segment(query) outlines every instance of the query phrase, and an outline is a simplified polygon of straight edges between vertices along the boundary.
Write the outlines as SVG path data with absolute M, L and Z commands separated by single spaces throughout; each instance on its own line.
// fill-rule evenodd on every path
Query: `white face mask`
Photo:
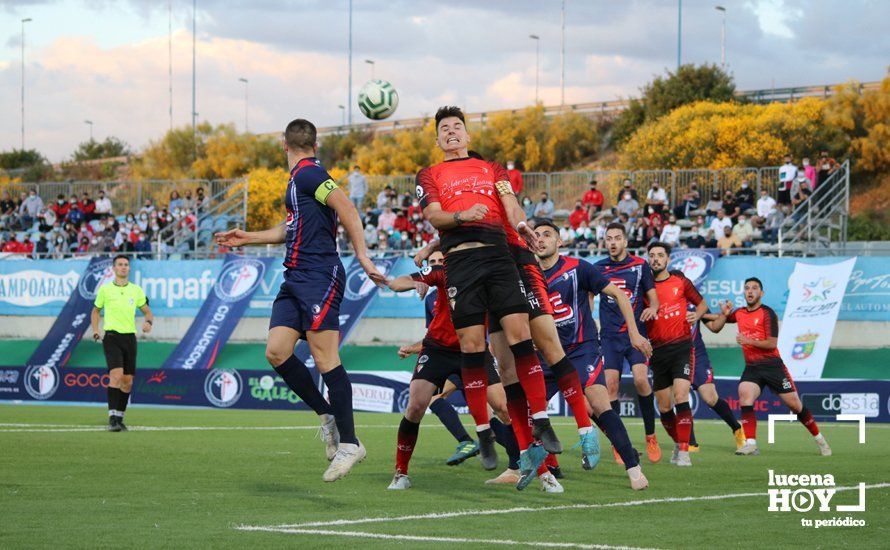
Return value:
M 631 195 L 629 194 L 625 194 L 623 197 L 624 200 L 631 200 Z
M 739 222 L 740 224 L 744 224 L 746 221 L 746 219 L 744 218 L 739 218 Z
M 746 189 L 748 188 L 748 184 L 746 183 L 742 183 L 741 186 L 742 189 Z

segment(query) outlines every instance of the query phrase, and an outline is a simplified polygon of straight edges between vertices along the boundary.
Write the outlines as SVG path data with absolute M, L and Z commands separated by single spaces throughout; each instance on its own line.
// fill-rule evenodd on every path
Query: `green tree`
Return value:
M 46 160 L 36 149 L 14 149 L 7 151 L 0 152 L 0 168 L 7 170 L 11 170 L 31 167 L 48 163 Z
M 613 141 L 617 144 L 624 143 L 641 124 L 656 120 L 681 106 L 699 101 L 710 101 L 716 103 L 732 101 L 735 95 L 735 85 L 731 76 L 718 66 L 711 64 L 705 64 L 698 66 L 688 64 L 680 66 L 676 72 L 668 72 L 666 77 L 657 77 L 642 89 L 640 99 L 631 101 L 630 107 L 618 116 L 613 127 Z
M 126 156 L 130 155 L 131 151 L 127 143 L 113 136 L 109 136 L 104 141 L 100 142 L 93 139 L 79 144 L 73 155 L 73 161 L 83 161 Z

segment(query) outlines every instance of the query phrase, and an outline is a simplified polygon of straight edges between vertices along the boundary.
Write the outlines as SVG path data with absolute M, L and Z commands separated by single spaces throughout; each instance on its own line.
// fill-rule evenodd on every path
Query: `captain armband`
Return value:
M 500 181 L 495 183 L 496 190 L 500 196 L 514 195 L 514 190 L 513 192 L 512 185 L 507 181 Z

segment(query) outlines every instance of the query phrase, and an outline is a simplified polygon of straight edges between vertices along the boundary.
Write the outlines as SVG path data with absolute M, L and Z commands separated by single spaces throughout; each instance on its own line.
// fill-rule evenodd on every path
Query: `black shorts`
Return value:
M 654 348 L 649 364 L 653 374 L 653 391 L 658 391 L 672 386 L 674 379 L 683 379 L 691 382 L 694 376 L 695 362 L 694 350 L 691 341 L 684 341 Z
M 462 388 L 461 369 L 461 352 L 459 351 L 425 345 L 421 350 L 413 373 L 412 380 L 424 380 L 434 384 L 441 392 L 446 380 L 450 379 L 460 389 Z M 486 353 L 485 367 L 488 374 L 488 385 L 495 384 L 501 381 L 494 365 L 494 360 L 490 353 Z
M 525 291 L 529 317 L 529 321 L 543 315 L 553 315 L 553 308 L 549 298 L 547 284 L 542 271 L 533 254 L 527 249 L 516 248 L 511 250 Z M 494 333 L 502 330 L 498 319 L 492 318 L 489 327 L 489 332 Z
M 758 384 L 762 390 L 764 386 L 768 387 L 776 394 L 790 393 L 797 390 L 791 375 L 784 364 L 780 359 L 776 359 L 774 362 L 749 365 L 747 363 L 739 381 L 742 382 L 752 382 Z
M 786 190 L 779 189 L 777 192 L 777 205 L 791 205 L 791 194 L 790 189 Z
M 445 260 L 447 295 L 451 306 L 453 323 L 456 329 L 485 324 L 487 314 L 491 314 L 491 319 L 498 319 L 505 315 L 528 312 L 524 286 L 517 270 L 516 265 L 506 246 L 496 245 L 461 250 L 447 253 Z
M 137 354 L 136 345 L 136 335 L 133 333 L 127 334 L 123 334 L 112 331 L 107 331 L 102 342 L 108 370 L 122 368 L 125 375 L 135 375 L 136 369 L 136 358 Z

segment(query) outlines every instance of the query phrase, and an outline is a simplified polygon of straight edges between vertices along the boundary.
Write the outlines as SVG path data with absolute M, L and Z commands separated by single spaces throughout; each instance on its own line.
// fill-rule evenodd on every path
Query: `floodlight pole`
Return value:
M 33 21 L 31 18 L 23 18 L 21 21 L 22 30 L 21 39 L 21 150 L 25 151 L 25 23 Z

